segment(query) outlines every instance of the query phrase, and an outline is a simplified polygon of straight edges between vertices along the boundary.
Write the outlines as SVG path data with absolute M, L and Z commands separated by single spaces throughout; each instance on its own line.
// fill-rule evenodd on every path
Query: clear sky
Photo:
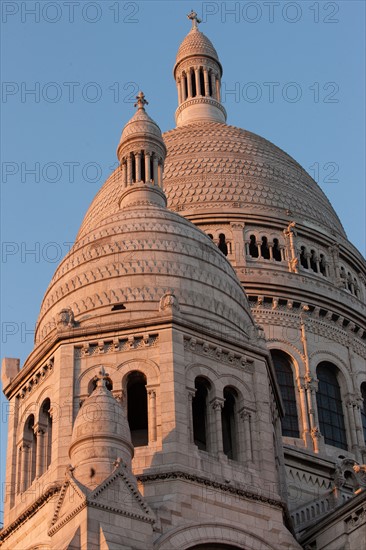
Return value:
M 365 5 L 363 1 L 320 2 L 246 1 L 235 2 L 135 1 L 1 1 L 2 86 L 1 107 L 1 215 L 2 259 L 1 318 L 1 356 L 26 358 L 33 346 L 33 329 L 44 293 L 58 263 L 70 248 L 90 202 L 116 164 L 116 149 L 123 126 L 133 114 L 134 97 L 141 88 L 149 102 L 148 111 L 164 131 L 173 128 L 178 95 L 172 73 L 177 48 L 192 25 L 185 16 L 193 7 L 202 19 L 201 29 L 215 45 L 224 69 L 222 93 L 229 123 L 262 135 L 289 153 L 317 180 L 336 210 L 351 241 L 365 253 Z M 6 403 L 1 399 L 1 473 L 3 478 L 6 437 Z

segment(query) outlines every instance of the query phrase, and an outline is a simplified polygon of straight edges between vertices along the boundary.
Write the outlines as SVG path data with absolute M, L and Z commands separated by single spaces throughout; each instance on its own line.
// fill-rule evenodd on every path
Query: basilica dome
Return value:
M 239 340 L 247 336 L 253 324 L 247 299 L 234 270 L 223 254 L 208 236 L 189 221 L 166 208 L 166 198 L 162 188 L 162 168 L 166 152 L 159 128 L 145 112 L 146 101 L 141 93 L 137 101 L 138 111 L 124 129 L 118 151 L 120 166 L 104 185 L 87 212 L 73 248 L 58 267 L 43 300 L 36 330 L 36 343 L 40 343 L 64 328 L 106 327 L 129 322 L 153 319 L 173 312 L 190 323 L 202 326 L 216 333 L 225 333 Z
M 229 125 L 212 122 L 197 122 L 179 127 L 163 135 L 168 152 L 165 167 L 165 185 L 169 208 L 191 214 L 215 210 L 219 213 L 246 215 L 248 220 L 252 214 L 257 219 L 262 217 L 267 220 L 281 217 L 288 221 L 289 217 L 305 224 L 313 224 L 346 237 L 339 219 L 327 198 L 318 185 L 296 161 L 282 150 L 262 137 L 248 131 Z

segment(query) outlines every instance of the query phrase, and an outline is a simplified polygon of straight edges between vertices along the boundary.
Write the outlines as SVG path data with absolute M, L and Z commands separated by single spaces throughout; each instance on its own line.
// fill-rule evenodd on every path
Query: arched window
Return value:
M 278 239 L 274 237 L 273 242 L 273 258 L 277 261 L 282 261 L 281 252 Z
M 51 463 L 52 443 L 52 418 L 50 412 L 51 406 L 50 399 L 47 398 L 43 403 L 41 407 L 40 413 L 40 417 L 39 422 L 42 435 L 41 445 L 39 445 L 39 451 L 41 455 L 39 463 L 40 465 L 40 470 L 39 475 L 45 472 L 49 467 Z
M 251 235 L 250 237 L 249 250 L 250 256 L 255 257 L 253 258 L 258 258 L 258 247 L 256 243 L 256 239 L 255 235 Z
M 303 268 L 308 269 L 308 266 L 307 255 L 305 246 L 301 246 L 300 259 L 300 263 Z
M 208 395 L 210 386 L 207 380 L 202 377 L 196 377 L 195 384 L 196 391 L 192 401 L 193 432 L 193 436 L 194 442 L 200 450 L 209 451 L 208 418 Z
M 224 388 L 224 405 L 221 412 L 222 424 L 223 449 L 228 458 L 235 460 L 237 459 L 237 445 L 236 422 L 236 399 L 237 395 L 234 389 L 230 388 Z
M 272 350 L 271 353 L 272 358 L 275 368 L 277 379 L 279 385 L 284 406 L 285 414 L 281 422 L 283 435 L 291 437 L 300 437 L 295 391 L 292 362 L 289 356 L 285 353 L 279 350 Z
M 200 68 L 199 73 L 200 82 L 201 94 L 203 96 L 205 96 L 205 89 L 204 76 L 202 68 Z
M 33 414 L 28 417 L 28 418 L 24 426 L 23 439 L 20 456 L 20 462 L 19 466 L 20 474 L 19 476 L 20 480 L 20 490 L 25 491 L 33 482 L 36 476 L 36 436 L 34 431 L 35 427 L 35 419 Z
M 317 368 L 317 377 L 319 381 L 317 396 L 317 405 L 319 418 L 320 430 L 324 437 L 325 443 L 337 447 L 347 450 L 347 443 L 342 404 L 340 388 L 337 378 L 337 370 L 336 366 L 329 362 L 321 362 Z
M 314 250 L 311 250 L 310 262 L 310 266 L 313 271 L 317 273 L 318 272 L 317 265 L 317 261 L 316 254 Z
M 147 401 L 146 378 L 144 374 L 137 371 L 133 371 L 128 375 L 127 386 L 127 399 L 128 419 L 131 435 L 132 444 L 136 447 L 143 446 L 148 444 L 148 412 Z
M 197 93 L 196 86 L 195 72 L 192 70 L 190 71 L 190 75 L 192 86 L 192 97 L 196 97 Z
M 263 236 L 262 238 L 261 249 L 261 254 L 262 258 L 266 259 L 270 259 L 270 254 L 269 250 L 267 237 Z
M 208 233 L 208 237 L 209 236 L 212 241 L 213 239 L 213 235 L 210 233 Z
M 366 382 L 361 383 L 361 392 L 363 403 L 362 402 L 361 413 L 362 421 L 363 433 L 365 444 L 366 446 Z
M 219 240 L 218 247 L 221 252 L 226 256 L 228 255 L 228 246 L 227 246 L 225 234 L 221 233 L 220 235 L 219 233 Z

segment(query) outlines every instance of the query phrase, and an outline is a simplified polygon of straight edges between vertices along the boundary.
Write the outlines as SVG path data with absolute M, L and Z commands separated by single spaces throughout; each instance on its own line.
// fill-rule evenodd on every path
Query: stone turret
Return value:
M 221 81 L 223 70 L 216 51 L 210 40 L 198 29 L 199 20 L 196 13 L 193 11 L 187 16 L 192 22 L 192 28 L 181 44 L 179 48 L 173 73 L 177 84 L 178 96 L 178 108 L 175 113 L 177 127 L 197 121 L 226 122 L 226 111 L 221 103 L 220 94 Z
M 108 376 L 102 367 L 99 373 L 94 391 L 84 402 L 75 420 L 69 452 L 71 463 L 74 469 L 74 477 L 84 485 L 92 489 L 96 487 L 106 479 L 113 471 L 118 459 L 122 459 L 123 463 L 130 469 L 133 452 L 130 431 L 126 415 L 121 405 L 113 396 L 107 387 L 106 382 Z

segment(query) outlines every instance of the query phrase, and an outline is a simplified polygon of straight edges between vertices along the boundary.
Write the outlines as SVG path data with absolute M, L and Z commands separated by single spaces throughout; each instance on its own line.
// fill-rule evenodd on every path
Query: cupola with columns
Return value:
M 117 150 L 117 156 L 122 169 L 122 183 L 124 188 L 141 183 L 150 184 L 162 188 L 163 170 L 163 166 L 166 155 L 166 149 L 159 126 L 155 123 L 145 111 L 145 107 L 148 103 L 145 98 L 144 94 L 140 91 L 136 99 L 135 107 L 137 107 L 137 111 L 124 128 L 122 134 Z
M 198 25 L 201 21 L 197 16 L 196 12 L 192 11 L 187 17 L 192 21 L 192 28 L 181 44 L 179 48 L 173 73 L 177 84 L 178 96 L 178 108 L 175 115 L 177 127 L 200 120 L 226 123 L 226 112 L 220 100 L 220 89 L 223 70 L 216 51 L 210 40 L 199 30 Z

